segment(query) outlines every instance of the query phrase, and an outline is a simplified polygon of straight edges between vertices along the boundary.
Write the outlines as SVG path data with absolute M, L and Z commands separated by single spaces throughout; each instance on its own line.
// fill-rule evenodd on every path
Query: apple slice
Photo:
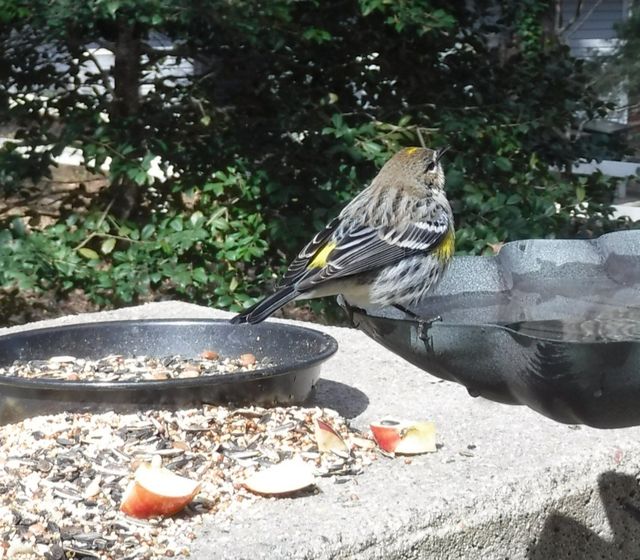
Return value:
M 124 494 L 120 509 L 125 514 L 139 518 L 147 518 L 155 516 L 170 516 L 179 512 L 190 502 L 200 489 L 200 483 L 185 477 L 180 476 L 161 466 L 161 460 L 160 456 L 155 456 L 150 464 L 141 464 L 136 471 L 134 480 L 130 482 Z
M 266 469 L 255 473 L 245 480 L 243 484 L 247 489 L 257 494 L 275 496 L 286 494 L 301 490 L 309 487 L 315 484 L 312 466 L 305 462 L 299 457 L 283 461 Z
M 349 446 L 338 432 L 328 423 L 315 417 L 314 420 L 314 431 L 317 444 L 319 451 L 324 452 L 334 452 L 338 454 L 349 454 L 350 450 Z
M 434 423 L 425 421 L 411 422 L 413 421 L 403 421 L 387 418 L 371 424 L 370 428 L 377 443 L 381 449 L 390 453 L 403 454 L 408 455 L 432 452 L 436 452 L 436 432 Z
M 349 444 L 354 447 L 365 450 L 373 450 L 376 446 L 376 442 L 368 438 L 357 436 L 351 436 L 349 439 Z

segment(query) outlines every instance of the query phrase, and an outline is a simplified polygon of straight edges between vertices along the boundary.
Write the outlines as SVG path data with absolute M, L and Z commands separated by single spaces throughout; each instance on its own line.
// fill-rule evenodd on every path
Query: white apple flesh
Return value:
M 287 460 L 261 471 L 256 472 L 244 481 L 243 484 L 247 489 L 257 494 L 275 496 L 287 494 L 308 488 L 315 483 L 313 469 L 309 464 L 305 462 L 300 458 L 295 458 Z

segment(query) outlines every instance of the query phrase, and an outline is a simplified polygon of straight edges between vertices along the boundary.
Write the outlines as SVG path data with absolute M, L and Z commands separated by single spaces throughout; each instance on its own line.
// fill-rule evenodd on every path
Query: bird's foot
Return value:
M 433 318 L 427 320 L 420 318 L 418 320 L 418 328 L 417 330 L 418 336 L 421 340 L 430 344 L 431 342 L 431 338 L 428 334 L 428 332 L 431 327 L 433 323 L 442 321 L 442 316 L 438 315 Z
M 413 319 L 418 322 L 418 327 L 417 331 L 419 338 L 425 342 L 429 343 L 430 339 L 428 332 L 432 324 L 439 321 L 442 321 L 442 317 L 438 315 L 430 319 L 425 319 L 415 313 L 409 309 L 400 304 L 394 304 L 393 306 L 404 313 L 409 316 Z

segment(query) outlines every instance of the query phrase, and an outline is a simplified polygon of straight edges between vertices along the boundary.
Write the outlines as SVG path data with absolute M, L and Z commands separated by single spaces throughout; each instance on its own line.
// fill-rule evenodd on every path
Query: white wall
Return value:
M 609 54 L 615 48 L 617 41 L 616 25 L 627 19 L 629 11 L 628 0 L 583 0 L 580 14 L 564 32 L 563 37 L 571 49 L 572 54 L 577 57 L 586 58 L 599 54 Z M 578 0 L 563 0 L 561 4 L 562 21 L 560 23 L 562 28 L 574 19 Z

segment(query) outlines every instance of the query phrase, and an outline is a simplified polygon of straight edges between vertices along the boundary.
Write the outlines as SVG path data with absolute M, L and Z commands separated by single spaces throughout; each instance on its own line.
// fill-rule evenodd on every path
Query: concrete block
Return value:
M 557 424 L 524 407 L 506 406 L 470 397 L 462 386 L 436 379 L 386 350 L 356 330 L 308 325 L 333 335 L 341 345 L 337 355 L 324 365 L 321 382 L 310 404 L 334 408 L 360 428 L 366 428 L 371 421 L 389 415 L 406 418 L 426 418 L 436 422 L 441 448 L 434 454 L 414 457 L 410 460 L 380 458 L 358 476 L 339 483 L 322 478 L 317 494 L 294 499 L 263 499 L 219 515 L 199 530 L 190 558 L 269 559 L 428 559 L 547 560 L 640 559 L 640 494 L 636 477 L 640 471 L 640 428 L 602 431 L 586 427 Z M 47 325 L 130 318 L 223 317 L 225 313 L 179 302 L 164 302 L 104 313 L 90 314 L 5 329 L 0 334 Z

